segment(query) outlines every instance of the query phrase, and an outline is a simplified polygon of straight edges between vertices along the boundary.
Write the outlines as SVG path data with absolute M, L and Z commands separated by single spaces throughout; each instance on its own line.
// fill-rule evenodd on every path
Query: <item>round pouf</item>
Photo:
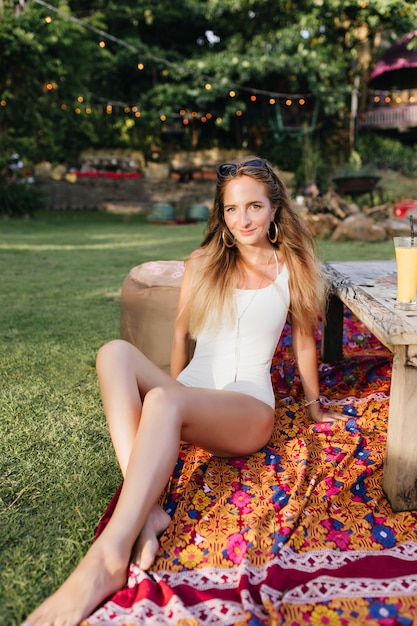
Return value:
M 123 283 L 121 293 L 120 337 L 128 341 L 137 347 L 153 362 L 166 372 L 170 372 L 170 361 L 174 326 L 181 283 L 184 270 L 184 261 L 155 261 L 145 263 L 132 268 Z
M 155 203 L 151 206 L 151 210 L 147 216 L 147 221 L 152 222 L 158 222 L 162 223 L 167 222 L 171 222 L 175 220 L 175 209 L 171 204 L 167 203 Z
M 196 221 L 207 221 L 209 214 L 209 206 L 202 204 L 191 204 L 186 208 L 185 215 L 185 220 Z

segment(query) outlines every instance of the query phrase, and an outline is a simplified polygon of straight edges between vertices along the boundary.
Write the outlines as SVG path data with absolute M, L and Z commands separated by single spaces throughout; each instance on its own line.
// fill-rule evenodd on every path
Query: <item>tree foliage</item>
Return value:
M 411 0 L 200 0 L 183 0 L 180 4 L 164 0 L 152 4 L 147 0 L 51 0 L 51 4 L 32 0 L 17 14 L 14 1 L 3 0 L 0 5 L 0 121 L 2 154 L 17 150 L 32 160 L 74 158 L 84 146 L 129 146 L 146 150 L 151 143 L 166 142 L 180 146 L 195 147 L 217 143 L 237 147 L 243 144 L 258 151 L 274 144 L 276 154 L 285 135 L 277 122 L 291 94 L 303 94 L 308 103 L 319 103 L 317 132 L 329 144 L 346 147 L 353 83 L 356 75 L 360 80 L 360 108 L 366 107 L 366 87 L 370 69 L 381 51 L 399 37 L 413 29 L 417 18 L 417 5 Z

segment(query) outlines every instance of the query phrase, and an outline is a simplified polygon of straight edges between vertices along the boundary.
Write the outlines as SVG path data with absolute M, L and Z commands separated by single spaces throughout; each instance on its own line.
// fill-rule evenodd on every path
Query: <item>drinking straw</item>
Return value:
M 414 246 L 414 239 L 415 235 L 414 230 L 414 216 L 412 215 L 410 215 L 410 219 L 411 237 L 411 245 Z

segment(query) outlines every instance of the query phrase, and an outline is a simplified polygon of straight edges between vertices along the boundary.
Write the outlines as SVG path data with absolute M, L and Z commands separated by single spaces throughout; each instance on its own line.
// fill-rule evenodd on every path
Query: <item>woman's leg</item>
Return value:
M 142 408 L 143 399 L 148 391 L 155 386 L 164 386 L 179 384 L 153 363 L 134 346 L 123 340 L 113 340 L 103 346 L 97 354 L 96 368 L 100 387 L 102 400 L 111 438 L 122 473 L 124 478 L 132 447 L 139 424 Z
M 142 408 L 142 399 L 154 385 L 180 385 L 149 360 L 134 345 L 122 340 L 114 340 L 104 345 L 98 352 L 96 365 L 104 409 L 112 440 L 122 473 L 124 477 L 139 425 Z M 119 555 L 117 544 L 107 546 L 106 554 L 101 554 L 101 541 L 94 543 L 84 559 L 60 589 L 34 613 L 30 623 L 51 624 L 69 624 L 76 623 L 95 608 L 96 602 L 92 599 L 91 610 L 87 603 L 82 611 L 81 600 L 82 590 L 94 585 L 102 591 L 104 597 L 125 583 L 126 577 L 126 564 L 131 557 L 127 543 Z M 142 553 L 150 566 L 159 547 L 157 536 L 169 525 L 170 517 L 155 503 L 144 523 L 136 550 L 139 557 Z M 74 597 L 74 603 L 69 602 L 61 614 L 59 609 L 61 597 Z M 110 587 L 107 571 L 112 572 Z M 100 565 L 104 557 L 105 565 Z M 107 586 L 109 591 L 105 592 Z
M 142 410 L 143 398 L 150 389 L 156 386 L 167 386 L 178 383 L 167 374 L 161 370 L 133 345 L 123 340 L 114 340 L 104 345 L 98 352 L 96 367 L 100 386 L 103 405 L 112 441 L 121 470 L 124 478 L 139 424 Z M 159 547 L 158 536 L 169 526 L 170 516 L 156 503 L 149 513 L 133 551 L 132 558 L 137 563 L 141 562 L 145 569 L 151 565 Z
M 58 591 L 41 605 L 28 619 L 31 626 L 74 626 L 91 613 L 95 607 L 124 584 L 131 551 L 135 541 L 142 529 L 149 514 L 173 471 L 177 459 L 181 438 L 222 456 L 248 455 L 266 444 L 272 430 L 273 420 L 273 410 L 265 404 L 248 396 L 234 392 L 185 388 L 177 383 L 151 389 L 145 396 L 139 425 L 127 467 L 125 479 L 118 503 L 108 524 L 74 572 Z

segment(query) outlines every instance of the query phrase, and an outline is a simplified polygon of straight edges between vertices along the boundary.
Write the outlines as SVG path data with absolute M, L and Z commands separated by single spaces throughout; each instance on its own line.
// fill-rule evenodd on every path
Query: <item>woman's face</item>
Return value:
M 265 185 L 249 176 L 241 176 L 230 180 L 226 185 L 223 198 L 225 223 L 239 244 L 255 245 L 269 245 L 267 236 L 276 208 L 272 207 L 269 199 L 266 194 Z

